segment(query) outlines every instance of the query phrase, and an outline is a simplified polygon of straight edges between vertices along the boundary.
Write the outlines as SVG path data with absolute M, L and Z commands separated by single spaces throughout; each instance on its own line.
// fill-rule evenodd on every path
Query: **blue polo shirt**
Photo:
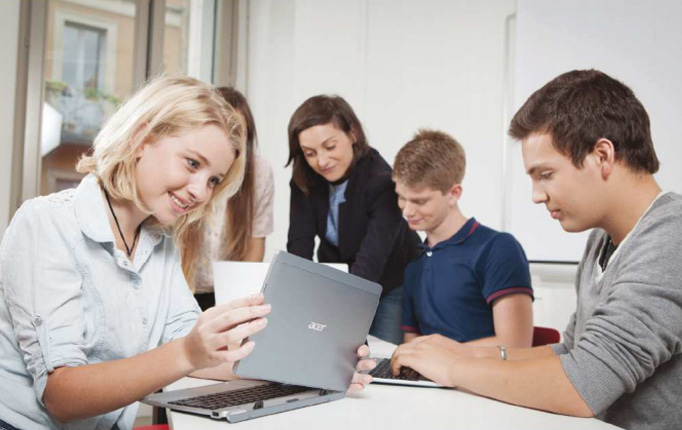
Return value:
M 402 330 L 425 335 L 437 333 L 461 342 L 465 342 L 495 335 L 492 308 L 493 301 L 501 296 L 519 293 L 533 295 L 528 262 L 522 247 L 511 234 L 496 231 L 480 224 L 472 216 L 454 236 L 432 247 L 422 243 L 420 256 L 407 266 L 404 283 Z

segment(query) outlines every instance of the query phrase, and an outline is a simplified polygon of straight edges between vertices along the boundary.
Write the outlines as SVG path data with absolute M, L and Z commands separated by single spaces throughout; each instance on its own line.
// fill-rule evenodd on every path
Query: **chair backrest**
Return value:
M 546 345 L 551 344 L 560 343 L 560 334 L 558 330 L 550 328 L 535 326 L 533 332 L 533 340 L 532 345 L 533 347 Z

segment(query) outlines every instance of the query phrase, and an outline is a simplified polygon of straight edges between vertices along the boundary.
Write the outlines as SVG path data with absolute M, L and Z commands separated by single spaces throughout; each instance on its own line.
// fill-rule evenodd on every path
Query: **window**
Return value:
M 62 78 L 72 92 L 82 92 L 86 90 L 100 90 L 103 79 L 104 47 L 104 42 L 106 35 L 106 30 L 66 21 L 62 43 L 63 58 L 62 65 Z
M 219 3 L 214 0 L 48 0 L 30 2 L 31 38 L 28 59 L 27 86 L 23 160 L 19 193 L 23 199 L 51 193 L 77 182 L 81 176 L 74 169 L 80 157 L 89 151 L 105 120 L 117 109 L 119 104 L 133 93 L 146 78 L 162 72 L 187 74 L 208 82 L 212 81 L 216 11 L 223 3 L 232 4 L 230 0 Z
M 79 176 L 74 170 L 75 165 L 82 154 L 87 152 L 105 120 L 117 107 L 120 102 L 134 91 L 133 78 L 134 48 L 137 10 L 135 1 L 117 0 L 49 0 L 47 10 L 46 37 L 44 56 L 44 94 L 41 131 L 41 155 L 40 194 L 48 194 L 78 180 Z

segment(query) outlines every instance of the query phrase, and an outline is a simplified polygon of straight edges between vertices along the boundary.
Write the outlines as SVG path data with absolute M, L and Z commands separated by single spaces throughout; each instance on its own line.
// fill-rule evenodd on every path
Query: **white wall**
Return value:
M 475 217 L 492 228 L 501 228 L 502 206 L 502 152 L 505 54 L 505 20 L 514 10 L 514 0 L 432 0 L 415 2 L 410 0 L 300 0 L 283 2 L 275 0 L 254 0 L 249 2 L 248 80 L 247 93 L 257 124 L 261 151 L 272 164 L 275 172 L 275 233 L 268 238 L 266 260 L 276 249 L 285 249 L 289 217 L 289 183 L 291 171 L 283 167 L 288 157 L 287 127 L 290 116 L 305 99 L 318 93 L 336 93 L 347 99 L 362 121 L 370 143 L 391 163 L 398 150 L 421 127 L 438 128 L 450 133 L 466 148 L 468 165 L 461 205 L 466 215 Z
M 16 77 L 18 45 L 19 23 L 20 1 L 4 1 L 0 2 L 0 55 L 4 61 L 0 61 L 0 103 L 0 241 L 9 221 L 10 195 L 10 189 L 12 153 L 13 140 Z
M 652 137 L 662 167 L 655 177 L 664 190 L 682 192 L 682 130 L 679 125 L 682 114 L 682 34 L 682 2 L 678 0 L 660 0 L 649 2 L 634 0 L 573 0 L 569 2 L 548 2 L 544 0 L 518 0 L 514 110 L 518 109 L 532 93 L 554 77 L 569 70 L 596 68 L 623 82 L 631 88 L 642 103 L 650 116 Z M 561 260 L 576 261 L 581 258 L 588 233 L 566 234 L 557 222 L 550 219 L 544 205 L 533 205 L 530 200 L 531 186 L 522 164 L 520 149 L 516 144 L 514 156 L 510 158 L 511 181 L 510 230 L 522 243 L 530 260 Z

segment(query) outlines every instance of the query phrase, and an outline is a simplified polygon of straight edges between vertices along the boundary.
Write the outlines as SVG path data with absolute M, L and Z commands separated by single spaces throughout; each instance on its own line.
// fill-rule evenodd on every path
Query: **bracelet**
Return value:
M 507 359 L 507 352 L 505 346 L 499 345 L 498 344 L 498 348 L 500 351 L 501 360 L 504 361 L 508 360 Z

